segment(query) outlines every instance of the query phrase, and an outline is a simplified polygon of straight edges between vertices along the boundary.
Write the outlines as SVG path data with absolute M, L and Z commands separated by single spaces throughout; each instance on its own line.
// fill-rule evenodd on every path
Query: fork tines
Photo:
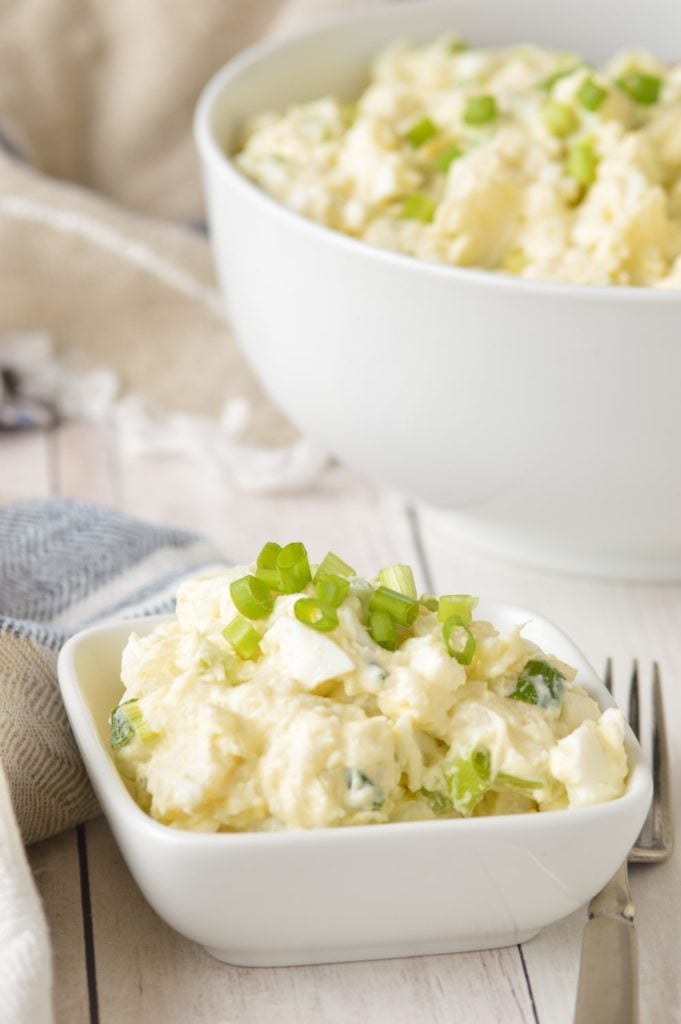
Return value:
M 672 853 L 674 837 L 669 758 L 659 664 L 654 661 L 652 671 L 651 702 L 652 712 L 651 735 L 651 755 L 654 790 L 650 811 L 629 859 L 644 862 L 666 860 Z M 628 698 L 628 719 L 633 732 L 640 740 L 641 732 L 641 713 L 639 665 L 635 659 L 632 666 Z M 613 692 L 613 661 L 608 657 L 604 681 L 608 691 Z

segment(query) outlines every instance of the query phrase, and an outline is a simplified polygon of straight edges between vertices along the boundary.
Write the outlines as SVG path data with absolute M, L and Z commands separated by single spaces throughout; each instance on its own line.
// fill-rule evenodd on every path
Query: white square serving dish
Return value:
M 651 796 L 651 776 L 633 732 L 626 733 L 631 770 L 626 794 L 612 803 L 539 814 L 371 825 L 308 831 L 206 834 L 179 831 L 154 821 L 136 805 L 114 764 L 110 751 L 108 714 L 121 698 L 120 655 L 130 632 L 148 633 L 161 619 L 145 617 L 81 631 L 64 645 L 59 660 L 59 679 L 67 712 L 89 775 L 128 866 L 149 903 L 175 930 L 199 943 L 220 960 L 243 965 L 289 965 L 451 952 L 501 946 L 525 941 L 546 925 L 578 909 L 606 882 L 626 856 L 644 820 Z M 551 623 L 525 608 L 482 601 L 477 614 L 502 630 L 525 623 L 524 635 L 578 669 L 578 680 L 605 709 L 614 702 L 576 646 Z

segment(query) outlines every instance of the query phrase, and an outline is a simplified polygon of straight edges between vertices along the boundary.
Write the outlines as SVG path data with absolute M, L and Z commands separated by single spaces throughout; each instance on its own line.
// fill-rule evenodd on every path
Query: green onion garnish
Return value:
M 647 106 L 654 105 L 658 101 L 663 79 L 659 77 L 634 70 L 630 70 L 616 80 L 616 85 L 630 97 L 636 104 Z
M 389 651 L 395 651 L 398 643 L 397 631 L 394 620 L 386 611 L 374 611 L 369 615 L 368 628 L 369 633 L 373 640 L 380 646 Z
M 463 151 L 456 143 L 452 143 L 441 152 L 435 160 L 434 165 L 437 170 L 442 173 L 447 173 L 452 163 L 463 155 Z
M 387 588 L 414 599 L 418 596 L 412 570 L 409 565 L 396 564 L 385 567 L 379 571 L 378 576 L 380 583 Z
M 452 810 L 452 801 L 447 795 L 439 791 L 430 791 L 424 788 L 419 791 L 420 795 L 423 795 L 430 805 L 434 813 L 438 815 Z
M 497 113 L 497 106 L 495 98 L 487 94 L 470 97 L 467 101 L 463 117 L 465 123 L 471 125 L 480 125 L 487 124 L 495 120 Z
M 234 581 L 230 585 L 230 591 L 233 603 L 238 611 L 248 619 L 258 619 L 266 617 L 272 612 L 274 605 L 274 600 L 267 585 L 262 580 L 251 575 L 247 575 Z
M 517 680 L 515 687 L 509 698 L 549 709 L 556 709 L 560 707 L 564 688 L 563 683 L 565 676 L 558 670 L 542 659 L 531 659 L 524 667 Z
M 449 54 L 454 55 L 467 51 L 469 48 L 469 44 L 462 39 L 456 38 L 447 42 L 446 49 Z
M 469 625 L 472 619 L 473 612 L 478 603 L 478 598 L 471 595 L 463 594 L 457 595 L 444 595 L 440 598 L 437 606 L 438 618 L 440 622 L 444 623 L 449 617 L 454 615 L 459 616 L 465 625 Z
M 475 807 L 491 787 L 491 758 L 488 750 L 480 748 L 471 753 L 468 758 L 457 758 L 445 771 L 445 779 L 450 796 L 455 809 L 460 813 L 465 815 L 470 814 Z
M 323 604 L 335 608 L 340 606 L 346 598 L 350 588 L 350 583 L 348 579 L 335 575 L 327 575 L 320 577 L 318 572 L 315 577 L 316 583 L 316 592 L 318 600 Z
M 426 116 L 424 117 L 409 128 L 404 135 L 405 140 L 414 148 L 418 148 L 438 134 L 438 129 L 432 119 Z
M 581 84 L 576 94 L 578 102 L 586 109 L 590 111 L 597 111 L 605 100 L 607 96 L 607 90 L 603 88 L 591 78 L 587 78 Z
M 573 144 L 570 148 L 567 155 L 567 172 L 579 185 L 586 189 L 592 185 L 596 179 L 598 159 L 592 140 L 585 139 Z
M 261 654 L 260 643 L 260 637 L 249 621 L 241 616 L 237 616 L 223 629 L 222 634 L 225 639 L 232 647 L 240 658 L 244 660 L 253 660 Z
M 277 564 L 277 559 L 281 550 L 281 545 L 275 542 L 267 542 L 263 547 L 257 557 L 256 564 L 257 568 L 275 569 Z
M 325 632 L 333 630 L 338 624 L 338 616 L 334 607 L 322 604 L 318 598 L 301 598 L 294 604 L 294 613 L 297 619 L 304 624 L 318 631 Z
M 559 138 L 563 138 L 571 134 L 577 129 L 579 122 L 577 117 L 571 108 L 554 100 L 548 100 L 541 106 L 541 115 L 545 126 L 550 133 Z
M 278 554 L 276 565 L 277 572 L 278 588 L 281 592 L 286 594 L 299 592 L 303 590 L 311 580 L 311 573 L 306 549 L 302 543 L 298 542 L 288 543 Z
M 132 740 L 135 735 L 141 740 L 145 741 L 157 738 L 158 734 L 151 729 L 145 721 L 137 699 L 135 698 L 123 702 L 113 709 L 110 714 L 110 741 L 112 749 L 118 749 Z
M 415 599 L 391 589 L 381 586 L 372 593 L 369 602 L 369 608 L 370 612 L 382 611 L 387 613 L 395 623 L 404 626 L 411 626 L 417 617 L 420 603 Z
M 256 570 L 255 575 L 267 585 L 272 590 L 277 589 L 278 581 L 276 568 L 277 558 L 282 547 L 276 542 L 267 542 L 260 551 L 256 561 Z
M 476 648 L 476 641 L 462 617 L 454 614 L 448 617 L 443 625 L 443 637 L 448 653 L 460 664 L 466 666 L 471 664 Z
M 334 576 L 349 577 L 356 576 L 356 571 L 333 552 L 329 551 L 319 565 L 315 574 L 315 581 L 321 576 L 329 575 Z
M 436 209 L 436 203 L 428 196 L 422 193 L 415 193 L 405 198 L 402 205 L 402 217 L 406 219 L 417 220 L 423 223 L 430 223 L 433 221 Z
M 439 605 L 439 599 L 433 595 L 427 594 L 422 594 L 419 599 L 421 605 L 426 608 L 430 612 L 437 612 Z

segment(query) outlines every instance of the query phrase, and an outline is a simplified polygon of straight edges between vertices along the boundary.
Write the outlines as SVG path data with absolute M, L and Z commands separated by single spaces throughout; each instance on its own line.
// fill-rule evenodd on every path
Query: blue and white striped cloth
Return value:
M 73 631 L 108 619 L 171 611 L 178 581 L 222 560 L 213 546 L 196 534 L 183 530 L 146 524 L 104 508 L 68 500 L 38 500 L 0 507 L 0 761 L 5 771 L 21 835 L 26 843 L 51 835 L 86 818 L 96 810 L 96 802 L 84 772 L 64 712 L 57 683 L 56 662 L 59 649 Z

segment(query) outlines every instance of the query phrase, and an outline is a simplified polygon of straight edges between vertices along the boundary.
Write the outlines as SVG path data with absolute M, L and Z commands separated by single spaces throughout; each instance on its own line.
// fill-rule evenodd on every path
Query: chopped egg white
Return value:
M 628 770 L 620 711 L 601 712 L 594 700 L 574 682 L 575 671 L 524 638 L 519 627 L 501 635 L 491 623 L 473 619 L 468 625 L 476 650 L 465 665 L 449 652 L 437 613 L 418 601 L 418 613 L 395 650 L 387 650 L 372 639 L 366 606 L 378 583 L 353 578 L 334 627 L 322 633 L 296 617 L 296 602 L 316 595 L 313 581 L 296 594 L 272 595 L 272 610 L 250 624 L 259 636 L 260 654 L 244 660 L 224 637 L 223 630 L 237 615 L 230 584 L 256 570 L 252 565 L 215 573 L 182 584 L 175 617 L 145 636 L 131 635 L 122 655 L 122 675 L 126 693 L 112 715 L 112 741 L 118 766 L 142 806 L 156 819 L 174 827 L 204 831 L 309 828 L 469 815 L 546 811 L 614 799 L 625 791 Z

